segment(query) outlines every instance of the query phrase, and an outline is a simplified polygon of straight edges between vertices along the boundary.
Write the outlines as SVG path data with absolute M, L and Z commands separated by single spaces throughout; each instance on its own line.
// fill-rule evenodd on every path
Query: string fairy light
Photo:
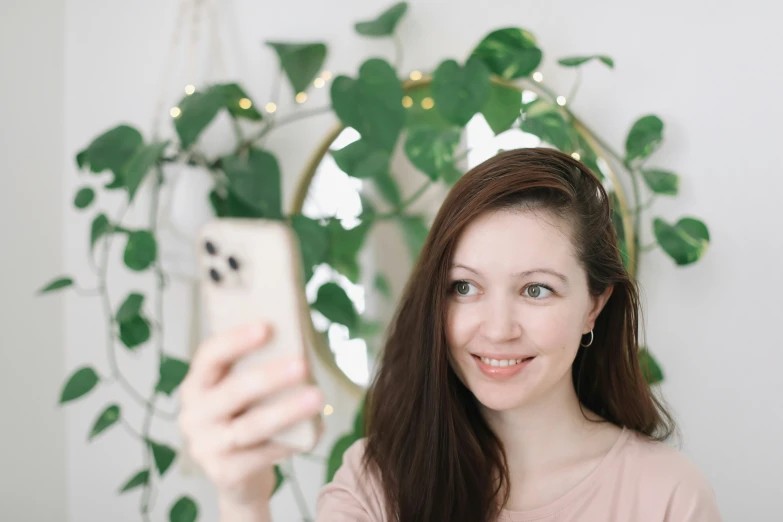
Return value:
M 581 158 L 580 154 L 577 152 L 573 152 L 571 155 L 575 160 L 579 161 Z
M 185 87 L 185 92 L 187 95 L 191 95 L 196 92 L 195 91 L 196 89 L 194 85 L 190 84 Z
M 239 101 L 239 107 L 246 110 L 251 108 L 252 106 L 252 102 L 250 99 L 246 98 L 241 98 Z
M 409 76 L 411 80 L 416 81 L 421 80 L 422 76 L 423 76 L 421 72 L 417 70 L 415 70 L 411 72 Z
M 537 71 L 535 73 L 534 71 L 533 77 L 534 81 L 539 82 L 539 83 L 543 81 L 543 75 L 541 72 Z
M 434 107 L 434 102 L 433 98 L 430 97 L 426 97 L 422 99 L 421 104 L 422 108 L 426 110 L 428 110 Z
M 328 71 L 324 70 L 320 75 L 321 78 L 326 81 L 330 80 L 332 78 L 332 74 Z
M 181 109 L 178 107 L 174 107 L 170 109 L 170 114 L 172 118 L 178 118 L 182 113 Z
M 305 102 L 307 99 L 307 95 L 305 92 L 301 92 L 297 94 L 295 98 L 296 102 L 300 104 Z
M 275 112 L 277 107 L 275 103 L 271 102 L 270 102 L 266 104 L 265 109 L 268 112 L 266 113 L 270 113 L 270 114 Z
M 323 410 L 324 415 L 327 416 L 331 415 L 334 411 L 334 409 L 331 405 L 327 404 L 326 404 Z
M 316 88 L 320 88 L 324 87 L 325 83 L 325 81 L 323 78 L 319 77 L 314 80 L 314 85 Z
M 565 106 L 567 102 L 566 98 L 563 96 L 558 96 L 556 100 L 558 105 L 563 106 Z
M 408 108 L 412 107 L 413 105 L 413 99 L 409 96 L 405 95 L 402 99 L 402 103 L 403 107 Z

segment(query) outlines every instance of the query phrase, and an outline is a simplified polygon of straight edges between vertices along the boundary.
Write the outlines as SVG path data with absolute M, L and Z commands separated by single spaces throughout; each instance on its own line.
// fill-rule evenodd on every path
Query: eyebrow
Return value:
M 568 278 L 564 275 L 554 270 L 546 268 L 535 268 L 537 269 L 526 270 L 511 275 L 515 277 L 525 277 L 537 273 L 543 273 L 551 275 L 558 278 L 565 286 L 569 286 Z M 477 270 L 462 264 L 452 264 L 451 268 L 463 268 L 478 275 L 482 275 Z

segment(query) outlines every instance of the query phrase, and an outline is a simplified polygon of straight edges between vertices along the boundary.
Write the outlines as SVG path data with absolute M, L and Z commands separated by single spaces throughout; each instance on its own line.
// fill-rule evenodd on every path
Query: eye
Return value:
M 472 294 L 469 294 L 470 288 L 474 286 L 467 281 L 462 280 L 456 281 L 452 284 L 452 291 L 457 293 L 460 296 L 467 296 Z
M 525 288 L 525 293 L 530 297 L 536 300 L 542 299 L 548 296 L 548 294 L 541 295 L 542 291 L 551 293 L 554 291 L 547 286 L 542 284 L 532 284 Z

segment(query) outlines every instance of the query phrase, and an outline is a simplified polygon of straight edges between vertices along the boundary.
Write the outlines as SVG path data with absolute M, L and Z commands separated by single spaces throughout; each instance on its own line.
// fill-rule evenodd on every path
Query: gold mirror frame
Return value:
M 574 117 L 573 124 L 576 130 L 603 161 L 605 169 L 604 173 L 610 180 L 616 195 L 625 234 L 625 239 L 629 260 L 628 265 L 632 271 L 636 264 L 635 259 L 637 255 L 634 231 L 628 208 L 627 199 L 622 186 L 597 140 L 581 121 Z M 346 127 L 340 122 L 330 131 L 311 155 L 300 178 L 291 206 L 291 214 L 300 214 L 314 177 L 321 163 L 335 140 Z M 323 365 L 349 394 L 358 398 L 363 396 L 365 389 L 347 377 L 337 364 L 334 355 L 327 341 L 320 335 L 314 335 L 314 350 Z M 545 93 L 537 83 L 529 82 L 524 87 L 497 77 L 492 77 L 493 84 L 515 89 L 521 92 L 525 90 L 533 91 L 539 96 Z M 406 94 L 431 85 L 432 79 L 431 74 L 416 80 L 407 80 L 403 82 L 403 88 Z M 314 328 L 310 320 L 310 327 Z M 636 275 L 631 273 L 632 278 Z

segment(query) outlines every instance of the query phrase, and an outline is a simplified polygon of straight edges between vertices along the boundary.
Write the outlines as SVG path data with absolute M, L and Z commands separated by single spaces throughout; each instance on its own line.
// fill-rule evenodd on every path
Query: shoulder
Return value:
M 714 490 L 706 477 L 698 467 L 680 451 L 665 443 L 653 440 L 640 433 L 630 432 L 624 453 L 623 463 L 629 473 L 636 477 L 639 492 L 657 504 L 666 501 L 667 520 L 678 521 L 720 521 Z
M 319 493 L 317 501 L 317 522 L 385 522 L 385 505 L 379 479 L 372 470 L 365 470 L 362 462 L 364 454 L 366 439 L 362 438 L 353 443 L 344 453 L 341 467 L 337 471 L 332 481 L 324 486 Z

